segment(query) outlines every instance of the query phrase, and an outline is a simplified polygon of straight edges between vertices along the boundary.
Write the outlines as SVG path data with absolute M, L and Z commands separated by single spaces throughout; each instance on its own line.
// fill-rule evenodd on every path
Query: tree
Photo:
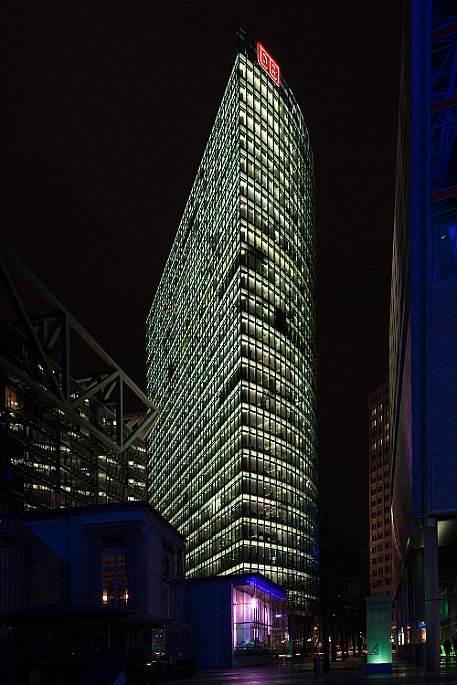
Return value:
M 320 588 L 319 593 L 323 640 L 323 672 L 330 672 L 330 651 L 329 638 L 332 645 L 332 660 L 336 660 L 336 645 L 338 637 L 344 659 L 349 655 L 349 643 L 353 645 L 353 654 L 361 649 L 359 635 L 364 632 L 365 613 L 364 608 L 364 600 L 369 592 L 368 569 L 368 538 L 365 549 L 358 541 L 363 540 L 364 524 L 356 515 L 348 500 L 348 492 L 340 488 L 339 492 L 330 494 L 328 489 L 322 489 L 320 493 L 319 512 L 320 556 Z

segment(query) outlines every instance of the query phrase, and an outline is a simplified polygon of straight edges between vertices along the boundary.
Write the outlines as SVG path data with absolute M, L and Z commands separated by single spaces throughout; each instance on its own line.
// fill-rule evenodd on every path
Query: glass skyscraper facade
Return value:
M 150 501 L 187 539 L 187 575 L 193 577 L 259 572 L 288 590 L 289 607 L 298 613 L 312 611 L 317 595 L 317 491 L 315 393 L 315 249 L 313 163 L 308 133 L 297 102 L 274 61 L 259 44 L 255 50 L 243 39 L 162 277 L 147 320 L 148 395 L 161 412 L 148 441 Z

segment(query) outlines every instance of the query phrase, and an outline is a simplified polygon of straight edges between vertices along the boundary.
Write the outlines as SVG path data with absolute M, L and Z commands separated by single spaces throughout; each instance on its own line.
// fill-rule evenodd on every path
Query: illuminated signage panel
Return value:
M 366 617 L 367 635 L 366 639 L 367 651 L 367 659 L 366 670 L 371 673 L 392 672 L 391 617 L 391 602 L 390 597 L 373 596 L 366 598 Z
M 262 45 L 259 41 L 257 44 L 257 59 L 259 63 L 262 67 L 269 75 L 272 80 L 276 83 L 276 85 L 280 86 L 280 67 L 273 59 L 266 49 Z

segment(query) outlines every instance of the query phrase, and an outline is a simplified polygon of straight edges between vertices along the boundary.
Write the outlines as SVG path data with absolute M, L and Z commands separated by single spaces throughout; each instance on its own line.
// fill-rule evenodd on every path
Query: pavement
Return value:
M 384 680 L 391 682 L 396 682 L 400 680 L 405 683 L 436 682 L 457 683 L 457 657 L 450 659 L 448 663 L 443 656 L 441 660 L 440 671 L 435 673 L 427 673 L 424 665 L 417 665 L 394 656 L 392 666 L 392 673 L 378 674 L 366 672 L 366 657 L 349 657 L 343 661 L 339 660 L 330 663 L 330 673 L 314 674 L 314 664 L 295 664 L 294 668 L 298 671 L 304 673 L 312 672 L 320 681 L 330 676 L 351 676 L 359 682 L 363 681 Z
M 213 671 L 199 671 L 195 677 L 187 681 L 190 685 L 391 685 L 427 685 L 438 683 L 449 685 L 457 685 L 457 660 L 453 659 L 448 665 L 442 659 L 442 667 L 439 672 L 426 674 L 423 666 L 416 666 L 400 659 L 394 658 L 392 673 L 380 674 L 366 673 L 365 657 L 350 657 L 343 661 L 339 660 L 330 664 L 330 673 L 315 673 L 313 660 L 303 663 L 286 659 L 269 665 Z M 186 681 L 179 681 L 184 685 Z

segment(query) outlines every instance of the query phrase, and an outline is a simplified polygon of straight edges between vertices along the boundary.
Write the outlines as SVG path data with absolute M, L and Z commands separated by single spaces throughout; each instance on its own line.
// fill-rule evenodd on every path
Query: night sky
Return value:
M 236 54 L 238 25 L 255 41 L 260 40 L 280 66 L 301 107 L 309 130 L 315 158 L 317 230 L 318 411 L 320 482 L 332 515 L 347 516 L 353 548 L 366 554 L 368 542 L 368 394 L 388 376 L 388 321 L 401 35 L 403 6 L 402 0 L 313 0 L 268 2 L 111 0 L 48 2 L 5 1 L 2 12 L 2 160 L 6 175 L 2 200 L 1 237 L 143 390 L 145 386 L 145 319 L 168 254 Z

